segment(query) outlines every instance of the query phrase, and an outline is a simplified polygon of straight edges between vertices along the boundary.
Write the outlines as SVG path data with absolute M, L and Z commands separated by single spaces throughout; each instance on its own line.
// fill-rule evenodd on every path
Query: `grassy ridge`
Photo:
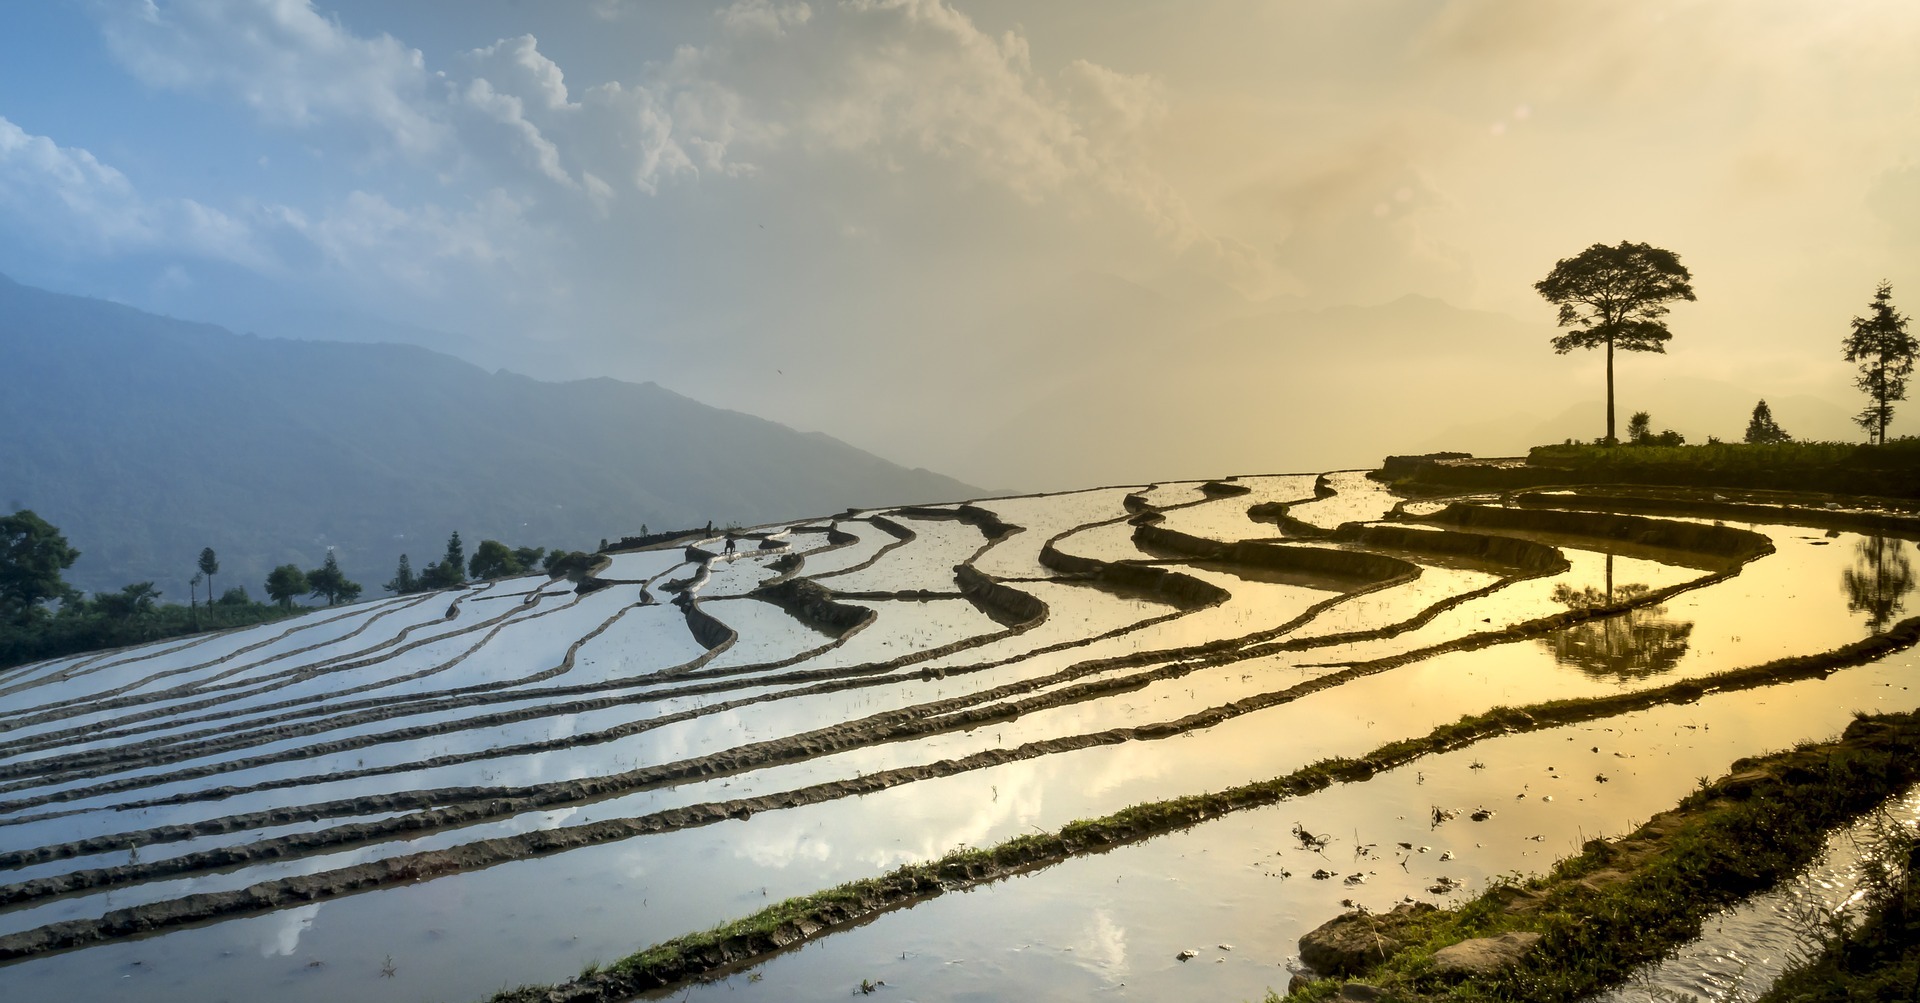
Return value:
M 1679 486 L 1803 490 L 1815 485 L 1821 491 L 1885 497 L 1920 498 L 1920 438 L 1903 438 L 1881 446 L 1824 442 L 1796 442 L 1773 444 L 1717 443 L 1683 446 L 1564 444 L 1533 447 L 1524 464 L 1498 465 L 1466 460 L 1429 464 L 1395 480 L 1395 487 L 1417 493 L 1504 490 L 1548 484 L 1619 483 Z
M 1904 860 L 1892 859 L 1868 885 L 1865 915 L 1858 927 L 1847 928 L 1844 919 L 1832 924 L 1828 941 L 1819 953 L 1783 973 L 1771 989 L 1759 997 L 1757 1003 L 1840 1003 L 1853 1000 L 1920 999 L 1920 858 L 1920 845 L 1909 844 Z
M 119 617 L 84 608 L 67 609 L 26 626 L 0 626 L 0 668 L 79 653 L 113 649 L 184 636 L 270 622 L 310 613 L 326 607 L 294 606 L 289 607 L 253 602 L 232 604 L 217 602 L 192 608 L 166 603 Z
M 1733 771 L 1618 841 L 1593 840 L 1543 878 L 1499 885 L 1456 909 L 1413 915 L 1393 929 L 1401 949 L 1360 980 L 1400 1001 L 1573 1001 L 1623 980 L 1632 970 L 1698 935 L 1702 921 L 1715 912 L 1794 873 L 1821 853 L 1828 832 L 1855 819 L 1920 780 L 1920 713 L 1860 716 L 1840 740 L 1735 763 Z M 1511 932 L 1539 933 L 1541 941 L 1515 967 L 1489 975 L 1461 978 L 1437 970 L 1433 955 L 1453 943 Z M 1314 982 L 1287 998 L 1301 1001 L 1335 999 L 1344 983 L 1331 979 Z

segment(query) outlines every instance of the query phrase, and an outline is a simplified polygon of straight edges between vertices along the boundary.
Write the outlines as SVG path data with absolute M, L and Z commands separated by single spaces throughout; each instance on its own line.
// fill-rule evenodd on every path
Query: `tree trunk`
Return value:
M 1610 334 L 1606 343 L 1607 387 L 1607 427 L 1605 444 L 1609 446 L 1617 444 L 1615 418 L 1614 389 L 1614 367 L 1613 363 L 1614 349 L 1613 339 Z

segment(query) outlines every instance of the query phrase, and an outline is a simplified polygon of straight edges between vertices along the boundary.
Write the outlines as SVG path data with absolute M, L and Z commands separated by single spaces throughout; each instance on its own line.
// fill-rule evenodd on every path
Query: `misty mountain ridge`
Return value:
M 10 389 L 0 400 L 0 504 L 30 508 L 59 528 L 82 555 L 67 577 L 75 586 L 96 591 L 152 579 L 170 600 L 184 601 L 199 549 L 211 545 L 220 557 L 219 589 L 243 584 L 258 599 L 266 572 L 282 562 L 317 567 L 330 546 L 349 576 L 377 594 L 403 552 L 419 567 L 441 556 L 448 533 L 459 530 L 469 550 L 483 538 L 546 548 L 592 549 L 600 539 L 669 528 L 803 518 L 859 507 L 977 497 L 981 489 L 922 469 L 907 469 L 824 435 L 705 405 L 655 385 L 598 378 L 556 384 L 478 367 L 415 345 L 269 339 L 155 315 L 117 304 L 33 289 L 0 276 L 0 356 Z

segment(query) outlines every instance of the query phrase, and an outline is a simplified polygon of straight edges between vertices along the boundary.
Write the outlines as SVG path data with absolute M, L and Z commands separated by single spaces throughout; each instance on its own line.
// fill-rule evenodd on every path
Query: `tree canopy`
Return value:
M 449 538 L 445 553 L 441 561 L 429 563 L 416 580 L 421 590 L 436 590 L 452 588 L 463 584 L 466 579 L 466 562 L 463 545 L 458 531 L 454 531 Z
M 310 592 L 306 574 L 295 564 L 285 564 L 272 569 L 265 582 L 265 590 L 268 596 L 284 608 L 291 608 L 293 598 Z
M 420 586 L 411 566 L 409 556 L 403 553 L 399 557 L 394 578 L 383 586 L 385 590 L 400 595 L 411 593 L 419 590 Z
M 501 578 L 523 573 L 526 569 L 513 550 L 499 540 L 485 539 L 477 547 L 468 567 L 469 576 L 475 580 Z
M 1745 432 L 1744 441 L 1750 444 L 1771 444 L 1791 441 L 1791 436 L 1776 422 L 1766 401 L 1762 399 L 1756 404 Z
M 1688 271 L 1673 252 L 1646 244 L 1622 241 L 1617 247 L 1596 243 L 1574 257 L 1559 260 L 1547 277 L 1534 285 L 1537 292 L 1558 307 L 1558 326 L 1573 329 L 1551 340 L 1556 353 L 1564 354 L 1576 348 L 1607 348 L 1607 444 L 1616 442 L 1613 360 L 1614 350 L 1662 353 L 1671 333 L 1661 319 L 1667 314 L 1669 300 L 1695 300 Z
M 62 572 L 71 566 L 80 554 L 57 529 L 30 510 L 23 509 L 0 519 L 0 624 L 26 624 L 47 614 L 44 606 L 47 602 L 73 597 L 74 591 L 63 579 Z
M 214 549 L 209 546 L 203 548 L 199 555 L 197 565 L 200 573 L 204 575 L 211 597 L 214 586 L 214 578 L 219 570 L 219 563 Z
M 334 551 L 329 549 L 321 568 L 307 572 L 305 576 L 309 594 L 319 598 L 324 598 L 329 606 L 344 602 L 353 602 L 363 590 L 360 584 L 348 580 L 340 568 Z
M 1855 419 L 1869 434 L 1870 442 L 1884 443 L 1894 401 L 1905 400 L 1907 383 L 1920 345 L 1907 331 L 1907 319 L 1892 306 L 1889 283 L 1883 282 L 1878 287 L 1867 317 L 1852 319 L 1852 330 L 1844 342 L 1846 360 L 1858 364 L 1861 373 L 1854 382 L 1869 398 L 1869 404 Z

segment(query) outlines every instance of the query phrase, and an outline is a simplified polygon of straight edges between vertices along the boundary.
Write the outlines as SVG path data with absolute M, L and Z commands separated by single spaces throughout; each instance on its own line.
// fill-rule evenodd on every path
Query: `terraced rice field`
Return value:
M 1913 589 L 1909 515 L 1773 497 L 1694 499 L 1660 492 L 1562 491 L 1411 505 L 1354 472 L 1140 486 L 879 511 L 760 528 L 728 554 L 719 538 L 612 556 L 585 587 L 534 577 L 330 609 L 278 624 L 0 670 L 0 999 L 27 1000 L 473 1000 L 521 983 L 556 983 L 645 946 L 746 915 L 778 900 L 1150 801 L 1269 779 L 1328 756 L 1353 756 L 1489 707 L 1626 692 L 1841 647 L 1896 624 Z M 1856 709 L 1912 710 L 1912 656 L 1905 652 L 1815 678 L 1667 702 L 1602 719 L 1491 739 L 1296 798 L 995 880 L 954 880 L 972 893 L 890 904 L 674 991 L 674 998 L 827 999 L 880 983 L 905 999 L 1253 998 L 1286 985 L 1298 935 L 1355 901 L 1383 910 L 1408 895 L 1442 901 L 1475 892 L 1489 876 L 1540 870 L 1590 837 L 1625 832 L 1740 756 L 1837 733 Z

